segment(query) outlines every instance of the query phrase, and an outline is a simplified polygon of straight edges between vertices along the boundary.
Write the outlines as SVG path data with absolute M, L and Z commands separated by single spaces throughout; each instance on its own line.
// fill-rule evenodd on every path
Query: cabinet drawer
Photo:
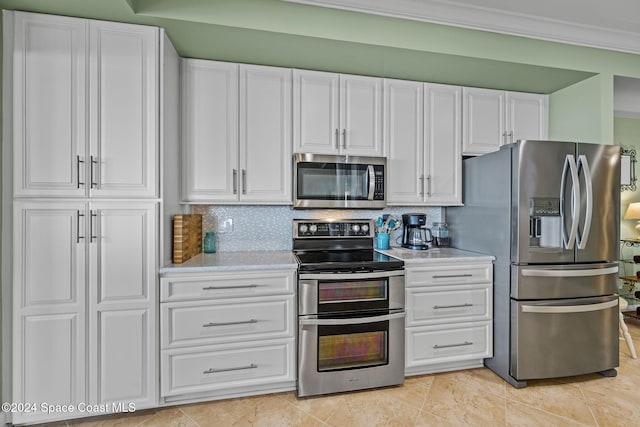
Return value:
M 487 284 L 438 287 L 432 286 L 417 288 L 407 288 L 406 295 L 407 326 L 417 326 L 422 325 L 458 322 L 481 321 L 491 320 L 492 312 L 492 298 L 491 285 Z
M 294 313 L 294 295 L 284 297 L 269 297 L 250 299 L 227 300 L 203 303 L 199 302 L 161 303 L 162 329 L 162 347 L 166 348 L 193 345 L 215 344 L 215 343 L 261 339 L 293 337 Z
M 234 272 L 194 275 L 175 277 L 161 277 L 161 301 L 181 301 L 197 299 L 222 298 L 284 294 L 293 294 L 295 284 L 295 271 L 275 271 L 246 272 L 240 273 Z
M 487 358 L 492 356 L 491 322 L 484 322 L 480 324 L 467 324 L 452 328 L 423 327 L 417 328 L 406 328 L 406 367 L 452 362 L 477 358 Z
M 221 346 L 194 349 L 166 350 L 162 352 L 162 396 L 169 396 L 182 394 L 203 392 L 230 388 L 245 387 L 250 390 L 257 385 L 288 381 L 295 381 L 295 342 L 293 338 L 251 345 Z
M 463 265 L 458 266 L 454 265 L 410 268 L 406 270 L 406 286 L 410 287 L 430 285 L 449 284 L 493 283 L 493 266 L 490 262 L 481 264 Z

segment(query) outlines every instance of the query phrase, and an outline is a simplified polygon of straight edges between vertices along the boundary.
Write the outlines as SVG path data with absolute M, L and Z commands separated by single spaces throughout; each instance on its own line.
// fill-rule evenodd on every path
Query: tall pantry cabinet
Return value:
M 3 299 L 11 298 L 11 395 L 3 394 L 3 401 L 56 405 L 98 405 L 99 412 L 54 413 L 21 411 L 13 414 L 12 423 L 32 423 L 118 411 L 156 406 L 158 397 L 157 334 L 157 275 L 162 235 L 158 225 L 164 196 L 159 180 L 164 136 L 163 115 L 173 113 L 162 105 L 177 102 L 164 97 L 177 95 L 164 80 L 170 76 L 177 81 L 178 58 L 161 28 L 19 12 L 4 12 L 4 140 Z

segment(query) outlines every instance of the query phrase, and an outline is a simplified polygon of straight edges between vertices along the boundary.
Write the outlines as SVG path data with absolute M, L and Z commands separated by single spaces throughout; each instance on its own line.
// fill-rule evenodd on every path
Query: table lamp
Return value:
M 638 220 L 638 224 L 635 227 L 636 231 L 640 236 L 640 202 L 633 202 L 635 203 L 630 203 L 624 216 L 624 219 L 631 219 Z

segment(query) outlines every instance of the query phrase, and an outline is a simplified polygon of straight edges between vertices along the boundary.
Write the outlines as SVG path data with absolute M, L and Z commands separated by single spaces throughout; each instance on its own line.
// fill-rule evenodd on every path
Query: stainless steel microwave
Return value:
M 294 208 L 327 208 L 380 209 L 386 207 L 386 157 L 370 157 L 331 155 L 321 155 L 305 153 L 296 153 L 294 157 Z

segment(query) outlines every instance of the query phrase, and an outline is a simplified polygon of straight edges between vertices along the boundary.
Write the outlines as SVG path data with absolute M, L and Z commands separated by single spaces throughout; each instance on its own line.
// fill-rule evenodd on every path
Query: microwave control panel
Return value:
M 384 190 L 385 186 L 384 179 L 384 166 L 380 165 L 374 165 L 374 171 L 375 181 L 374 194 L 373 196 L 374 200 L 384 200 L 385 198 Z

